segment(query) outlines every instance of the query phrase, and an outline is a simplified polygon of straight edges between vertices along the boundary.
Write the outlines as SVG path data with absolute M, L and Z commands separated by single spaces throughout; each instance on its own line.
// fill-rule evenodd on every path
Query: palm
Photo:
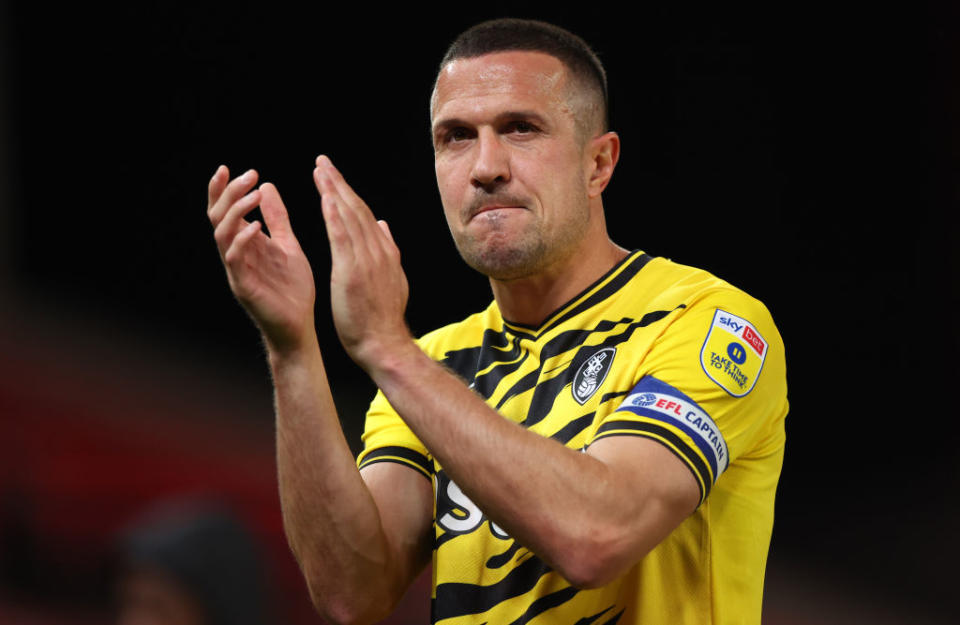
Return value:
M 341 342 L 350 355 L 362 366 L 368 367 L 393 346 L 411 341 L 403 317 L 408 295 L 408 284 L 400 262 L 400 255 L 385 222 L 377 222 L 369 208 L 347 183 L 326 157 L 319 157 L 314 173 L 315 181 L 322 197 L 322 208 L 330 243 L 332 260 L 331 287 L 331 302 L 334 321 Z
M 252 170 L 228 183 L 229 173 L 226 167 L 220 167 L 209 183 L 208 216 L 215 228 L 215 237 L 232 291 L 262 331 L 269 346 L 283 350 L 297 347 L 313 330 L 313 310 L 315 295 L 313 275 L 308 261 L 291 229 L 287 211 L 275 187 L 268 183 L 252 190 L 258 176 Z M 258 221 L 249 222 L 244 217 L 259 204 L 271 236 L 265 235 Z
M 269 237 L 259 230 L 244 248 L 239 258 L 230 262 L 227 269 L 230 286 L 237 298 L 271 342 L 279 345 L 288 344 L 295 340 L 307 319 L 312 323 L 315 294 L 314 279 L 310 265 L 296 238 L 277 234 Z

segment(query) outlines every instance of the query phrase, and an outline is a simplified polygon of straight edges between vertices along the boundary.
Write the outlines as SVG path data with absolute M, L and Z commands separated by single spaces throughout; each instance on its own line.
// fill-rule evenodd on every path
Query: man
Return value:
M 501 20 L 471 28 L 452 45 L 441 66 L 430 105 L 436 172 L 446 219 L 465 262 L 489 276 L 495 300 L 487 310 L 414 341 L 403 322 L 408 287 L 387 225 L 378 221 L 324 155 L 313 172 L 331 245 L 333 318 L 342 344 L 381 389 L 368 412 L 363 450 L 356 469 L 338 424 L 313 325 L 314 281 L 276 189 L 250 171 L 231 182 L 224 166 L 211 179 L 208 211 L 232 289 L 263 332 L 276 391 L 279 478 L 286 530 L 318 609 L 332 622 L 372 622 L 386 615 L 433 552 L 433 621 L 441 623 L 759 623 L 763 575 L 772 524 L 773 497 L 782 459 L 786 408 L 783 347 L 764 305 L 709 274 L 614 245 L 607 235 L 601 197 L 619 158 L 619 138 L 607 130 L 605 78 L 601 64 L 582 40 L 556 27 L 536 22 Z M 243 216 L 259 204 L 271 237 Z

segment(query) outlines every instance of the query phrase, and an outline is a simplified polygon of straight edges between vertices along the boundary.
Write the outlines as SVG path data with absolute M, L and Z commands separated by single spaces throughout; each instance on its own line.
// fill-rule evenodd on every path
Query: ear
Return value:
M 620 141 L 618 135 L 611 131 L 594 138 L 588 143 L 587 151 L 590 161 L 590 165 L 588 181 L 588 197 L 593 198 L 599 197 L 608 184 L 618 161 L 620 150 Z

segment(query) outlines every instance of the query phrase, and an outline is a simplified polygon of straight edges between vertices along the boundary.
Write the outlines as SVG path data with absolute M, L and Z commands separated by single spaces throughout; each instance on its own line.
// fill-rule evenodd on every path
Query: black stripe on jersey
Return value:
M 545 363 L 554 357 L 579 347 L 592 334 L 598 332 L 609 332 L 619 324 L 631 322 L 630 318 L 625 318 L 617 322 L 602 320 L 592 329 L 577 329 L 565 331 L 560 333 L 544 345 L 540 353 L 540 366 L 523 377 L 512 386 L 504 395 L 497 404 L 496 409 L 500 409 L 506 401 L 535 387 L 542 374 L 542 369 Z M 547 389 L 538 392 L 542 393 L 546 392 L 549 399 L 549 406 L 552 406 L 553 400 L 565 384 L 570 382 L 575 368 L 571 371 L 567 371 L 541 383 L 548 385 Z M 542 419 L 543 415 L 531 421 L 528 413 L 526 424 L 530 425 Z M 531 410 L 537 404 L 538 399 L 535 395 L 531 403 Z M 585 360 L 590 356 L 584 355 L 581 360 Z M 571 362 L 576 362 L 575 356 Z M 553 387 L 559 384 L 558 388 Z
M 481 353 L 478 358 L 476 371 L 482 371 L 494 363 L 514 361 L 521 356 L 520 339 L 512 338 L 505 332 L 496 332 L 487 328 L 484 333 Z
M 593 330 L 564 332 L 547 345 L 551 345 L 563 336 L 564 340 L 579 339 L 576 343 L 568 347 L 565 351 L 569 351 L 583 343 L 590 334 L 608 332 L 624 323 L 628 323 L 620 333 L 607 336 L 601 343 L 581 349 L 576 353 L 565 371 L 549 379 L 537 384 L 523 425 L 529 427 L 544 419 L 550 412 L 557 397 L 573 380 L 575 374 L 579 367 L 600 349 L 607 347 L 614 347 L 629 340 L 636 329 L 644 327 L 662 319 L 674 311 L 656 311 L 646 314 L 638 321 L 632 321 L 627 317 L 618 322 L 600 321 Z M 546 354 L 547 350 L 546 345 L 540 361 L 544 361 L 557 354 Z M 553 349 L 557 349 L 563 344 L 559 343 Z M 508 395 L 515 394 L 512 388 Z M 502 405 L 504 400 L 500 401 L 498 408 Z M 686 306 L 682 304 L 677 308 Z
M 495 569 L 500 568 L 508 563 L 522 546 L 514 539 L 507 550 L 502 553 L 492 556 L 488 559 L 485 566 L 490 569 Z
M 477 346 L 448 351 L 441 362 L 462 377 L 468 380 L 472 380 L 477 371 L 481 370 L 494 362 L 515 360 L 520 354 L 519 341 L 513 339 L 513 344 L 510 350 L 504 349 L 511 345 L 511 338 L 504 332 L 498 332 L 491 329 L 485 329 L 481 338 L 481 344 Z
M 512 362 L 496 366 L 491 369 L 485 374 L 479 375 L 475 378 L 474 386 L 474 390 L 478 393 L 486 400 L 493 394 L 503 378 L 517 370 L 525 361 L 529 357 L 529 352 L 525 352 L 521 358 Z
M 685 304 L 681 303 L 672 310 L 668 311 L 664 310 L 647 313 L 642 317 L 639 323 L 639 327 L 643 327 L 660 320 L 661 319 L 676 310 L 686 308 Z
M 519 336 L 533 340 L 548 331 L 572 317 L 604 300 L 622 287 L 645 265 L 654 257 L 647 254 L 641 254 L 635 257 L 636 252 L 632 252 L 626 257 L 580 293 L 546 317 L 545 323 L 549 323 L 548 327 L 538 326 L 532 326 L 504 320 L 505 326 L 513 333 Z M 571 306 L 584 294 L 589 292 L 618 271 L 621 271 L 612 280 L 596 292 L 551 322 L 551 318 L 559 314 L 565 309 Z
M 481 345 L 475 347 L 465 348 L 446 352 L 444 359 L 440 362 L 465 380 L 470 381 L 474 378 L 477 370 L 477 366 L 482 349 Z
M 515 568 L 500 581 L 488 586 L 454 582 L 437 584 L 435 592 L 436 601 L 433 612 L 433 622 L 438 622 L 448 618 L 454 618 L 466 615 L 483 613 L 505 600 L 525 594 L 537 585 L 541 577 L 551 571 L 550 567 L 536 556 L 532 556 Z
M 630 340 L 637 328 L 644 328 L 653 323 L 659 321 L 674 311 L 682 308 L 686 308 L 687 304 L 681 304 L 672 310 L 656 310 L 646 314 L 637 321 L 630 319 L 621 319 L 620 323 L 634 322 L 626 326 L 620 334 L 611 334 L 598 345 L 593 346 L 591 349 L 596 350 L 606 347 L 615 347 L 620 344 Z M 592 351 L 589 355 L 593 355 Z
M 605 394 L 601 398 L 600 403 L 602 404 L 610 400 L 629 395 L 631 393 L 632 389 L 631 390 L 621 391 L 617 391 Z
M 505 332 L 498 332 L 488 329 L 484 331 L 481 346 L 448 351 L 441 362 L 467 381 L 472 381 L 474 390 L 487 400 L 493 392 L 502 378 L 519 368 L 530 354 L 520 348 L 520 338 L 512 338 Z M 482 371 L 499 362 L 504 364 L 494 367 L 478 377 L 478 372 Z
M 602 625 L 615 625 L 619 620 L 623 614 L 625 610 L 625 608 L 611 618 L 604 622 Z
M 658 425 L 646 422 L 619 420 L 604 423 L 598 430 L 592 442 L 607 436 L 627 436 L 632 435 L 657 440 L 657 439 L 646 434 L 654 434 L 670 442 L 674 447 L 663 445 L 669 450 L 680 458 L 694 474 L 700 493 L 700 502 L 704 501 L 709 493 L 712 485 L 710 470 L 698 454 L 691 450 L 689 445 L 678 436 L 670 430 Z
M 398 446 L 391 446 L 375 449 L 365 456 L 359 467 L 361 469 L 371 464 L 379 462 L 393 462 L 413 468 L 424 474 L 427 478 L 431 478 L 433 471 L 433 464 L 424 456 L 412 450 Z
M 597 614 L 587 617 L 585 617 L 577 621 L 574 625 L 590 625 L 595 622 L 595 621 L 615 607 L 615 605 L 612 605 Z M 618 614 L 616 618 L 620 618 Z
M 580 590 L 571 586 L 563 589 L 543 596 L 534 601 L 520 617 L 510 623 L 510 625 L 524 625 L 534 618 L 552 608 L 559 606 L 573 598 Z
M 653 257 L 647 254 L 641 254 L 609 282 L 584 301 L 555 320 L 538 334 L 547 333 L 567 320 L 596 305 L 609 297 L 620 289 L 640 271 Z
M 550 438 L 565 444 L 574 438 L 578 434 L 589 426 L 593 421 L 596 413 L 595 411 L 582 416 L 569 422 L 561 429 L 549 437 Z
M 499 410 L 505 402 L 515 396 L 521 394 L 534 387 L 541 375 L 544 363 L 556 356 L 580 346 L 593 331 L 608 331 L 617 325 L 612 322 L 604 320 L 600 322 L 594 330 L 579 329 L 565 331 L 560 333 L 544 345 L 540 353 L 540 366 L 524 376 L 507 391 L 495 407 Z

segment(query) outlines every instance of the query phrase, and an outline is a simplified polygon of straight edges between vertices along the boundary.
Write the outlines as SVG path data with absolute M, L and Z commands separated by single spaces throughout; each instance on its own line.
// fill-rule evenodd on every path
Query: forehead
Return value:
M 544 53 L 528 51 L 511 51 L 490 54 L 472 58 L 458 59 L 447 64 L 439 75 L 431 103 L 431 117 L 436 121 L 450 115 L 458 115 L 482 109 L 492 103 L 503 102 L 512 106 L 560 106 L 567 109 L 566 87 L 567 75 L 565 67 L 559 59 Z

